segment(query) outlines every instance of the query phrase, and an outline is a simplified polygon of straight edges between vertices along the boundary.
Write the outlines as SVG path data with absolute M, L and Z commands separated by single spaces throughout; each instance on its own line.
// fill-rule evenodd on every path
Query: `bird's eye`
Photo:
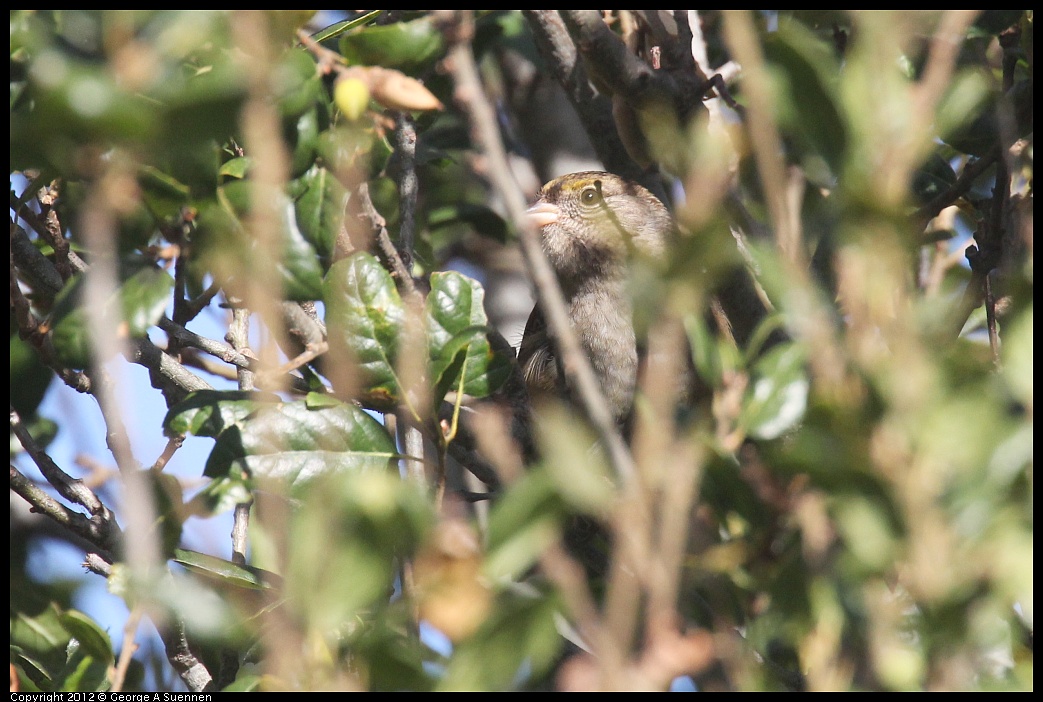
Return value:
M 581 191 L 580 198 L 581 203 L 585 206 L 592 206 L 600 202 L 602 198 L 599 185 L 599 182 L 598 184 L 587 186 Z

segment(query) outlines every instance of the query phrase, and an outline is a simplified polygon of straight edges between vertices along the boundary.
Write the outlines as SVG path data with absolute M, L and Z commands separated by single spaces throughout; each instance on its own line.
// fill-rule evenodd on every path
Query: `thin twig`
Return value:
M 280 379 L 295 370 L 309 363 L 329 351 L 329 344 L 324 341 L 308 347 L 298 355 L 276 368 L 258 373 L 256 380 L 257 385 L 265 387 L 275 379 Z
M 243 354 L 235 348 L 227 344 L 201 336 L 163 315 L 157 326 L 182 345 L 194 347 L 242 369 L 250 371 L 256 370 L 256 361 Z
M 152 472 L 161 472 L 166 466 L 175 453 L 183 444 L 185 440 L 185 435 L 179 435 L 169 439 L 162 453 L 153 464 L 151 468 Z
M 186 393 L 199 390 L 212 389 L 211 385 L 153 344 L 147 337 L 131 341 L 125 355 L 128 361 L 142 366 L 149 370 L 153 385 L 168 394 L 168 406 L 171 402 L 172 396 L 182 396 Z
M 914 220 L 923 227 L 943 210 L 969 191 L 978 177 L 994 164 L 999 156 L 999 151 L 993 151 L 966 165 L 954 183 L 945 190 L 934 197 L 927 203 L 919 208 L 913 215 Z
M 89 552 L 85 554 L 83 566 L 87 572 L 92 572 L 106 578 L 112 575 L 112 563 L 104 555 L 94 552 Z
M 786 188 L 789 179 L 786 174 L 781 138 L 773 117 L 772 96 L 764 60 L 749 11 L 731 10 L 724 13 L 724 36 L 732 53 L 744 68 L 744 88 L 749 98 L 747 120 L 761 185 L 764 190 L 779 250 L 788 261 L 802 265 L 800 219 L 789 207 Z
M 397 164 L 400 202 L 399 244 L 397 248 L 403 259 L 404 267 L 407 271 L 411 268 L 412 253 L 414 245 L 416 212 L 419 188 L 416 167 L 416 147 L 417 137 L 415 125 L 411 116 L 403 111 L 396 114 L 394 134 L 396 166 Z
M 185 302 L 185 315 L 186 321 L 193 319 L 205 308 L 210 304 L 213 299 L 221 292 L 222 288 L 219 283 L 214 282 L 196 298 Z
M 359 185 L 357 192 L 362 213 L 368 220 L 382 252 L 391 267 L 395 277 L 408 297 L 413 298 L 417 296 L 417 290 L 412 278 L 391 238 L 386 226 L 386 221 L 373 204 L 369 194 L 368 182 L 364 181 Z
M 17 224 L 16 219 L 12 214 L 10 226 L 10 245 L 12 262 L 32 290 L 35 295 L 47 299 L 53 299 L 62 289 L 64 282 L 51 260 L 46 257 L 32 242 L 23 228 Z
M 251 503 L 240 503 L 235 506 L 233 520 L 233 525 L 231 533 L 232 557 L 233 562 L 245 566 L 247 562 L 246 553 L 248 545 L 248 538 Z
M 244 502 L 236 505 L 233 514 L 233 524 L 230 536 L 232 544 L 232 561 L 244 566 L 247 562 L 246 555 L 248 543 L 248 529 L 250 516 L 251 502 Z M 250 318 L 249 312 L 238 304 L 234 304 L 231 323 L 225 338 L 239 354 L 248 347 L 249 325 Z M 255 386 L 254 372 L 240 367 L 237 370 L 239 390 L 253 390 Z M 231 303 L 237 303 L 237 300 L 229 299 Z
M 60 468 L 46 452 L 42 450 L 25 427 L 18 413 L 12 406 L 10 410 L 10 425 L 20 443 L 39 468 L 42 474 L 61 496 L 70 501 L 85 507 L 92 516 L 98 518 L 98 525 L 108 528 L 115 526 L 114 518 L 111 512 L 92 491 L 80 480 L 72 478 Z M 105 547 L 110 547 L 112 543 L 102 543 Z
M 226 334 L 226 339 L 232 347 L 242 358 L 246 358 L 242 351 L 249 350 L 248 338 L 249 334 L 249 324 L 250 318 L 249 311 L 236 304 L 238 300 L 230 299 L 233 304 L 232 321 Z M 254 383 L 252 364 L 241 366 L 236 364 L 240 390 L 254 390 Z
M 37 350 L 42 361 L 58 375 L 66 385 L 81 393 L 91 393 L 92 386 L 90 378 L 82 372 L 67 368 L 58 360 L 48 338 L 20 286 L 14 251 L 15 241 L 12 235 L 9 282 L 10 304 L 20 337 L 29 341 Z M 12 232 L 16 226 L 12 221 Z
M 142 615 L 142 609 L 140 604 L 133 607 L 124 626 L 123 633 L 123 646 L 117 662 L 110 672 L 111 692 L 117 693 L 121 691 L 128 670 L 138 646 L 135 640 Z
M 56 268 L 63 279 L 67 279 L 75 273 L 86 269 L 87 265 L 77 254 L 70 249 L 68 240 L 66 239 L 53 209 L 41 202 L 41 208 L 47 213 L 42 216 L 19 202 L 12 192 L 11 197 L 11 208 L 53 247 L 56 255 Z

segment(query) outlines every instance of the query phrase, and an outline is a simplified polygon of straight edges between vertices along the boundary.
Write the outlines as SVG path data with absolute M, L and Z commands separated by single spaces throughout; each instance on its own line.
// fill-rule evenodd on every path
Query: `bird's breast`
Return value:
M 632 319 L 632 309 L 621 285 L 601 285 L 597 289 L 578 292 L 569 298 L 569 315 L 575 330 L 597 376 L 610 407 L 617 419 L 622 419 L 629 413 L 635 391 L 638 362 L 635 336 Z

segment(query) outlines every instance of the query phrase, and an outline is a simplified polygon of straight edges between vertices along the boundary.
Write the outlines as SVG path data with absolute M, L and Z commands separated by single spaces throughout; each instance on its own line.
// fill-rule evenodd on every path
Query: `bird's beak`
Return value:
M 527 209 L 525 214 L 528 220 L 533 223 L 536 227 L 541 228 L 547 225 L 557 222 L 560 212 L 559 208 L 555 205 L 544 202 L 540 202 Z

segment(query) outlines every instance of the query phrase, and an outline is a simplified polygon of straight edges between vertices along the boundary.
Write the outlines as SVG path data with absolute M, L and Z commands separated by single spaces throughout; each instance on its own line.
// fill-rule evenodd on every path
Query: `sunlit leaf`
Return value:
M 758 361 L 753 370 L 748 397 L 744 406 L 741 420 L 751 436 L 763 439 L 773 439 L 796 426 L 802 419 L 807 406 L 809 383 L 805 366 L 806 354 L 798 344 L 780 344 L 769 351 Z
M 498 389 L 509 375 L 511 367 L 506 348 L 493 349 L 488 337 L 494 332 L 487 326 L 487 319 L 484 308 L 484 291 L 478 282 L 459 273 L 451 271 L 431 274 L 431 287 L 426 303 L 426 317 L 431 369 L 436 388 L 436 403 L 449 389 L 461 389 L 466 394 L 476 397 L 484 397 Z M 457 358 L 462 353 L 462 360 Z
M 291 482 L 305 480 L 323 472 L 387 467 L 388 461 L 397 455 L 394 443 L 382 425 L 370 415 L 354 405 L 344 403 L 339 406 L 316 409 L 309 409 L 303 401 L 272 404 L 261 408 L 247 421 L 225 430 L 219 436 L 203 473 L 211 478 L 226 475 L 234 463 L 244 466 L 250 474 L 285 479 Z
M 326 321 L 332 350 L 343 349 L 357 361 L 367 390 L 383 393 L 390 397 L 396 397 L 400 391 L 395 365 L 405 314 L 403 303 L 390 275 L 372 255 L 360 253 L 332 265 L 325 280 Z
M 261 408 L 281 401 L 277 395 L 255 391 L 228 391 L 204 390 L 191 393 L 182 401 L 169 409 L 163 423 L 164 429 L 167 435 L 189 434 L 215 438 L 228 428 L 234 426 L 240 426 Z

